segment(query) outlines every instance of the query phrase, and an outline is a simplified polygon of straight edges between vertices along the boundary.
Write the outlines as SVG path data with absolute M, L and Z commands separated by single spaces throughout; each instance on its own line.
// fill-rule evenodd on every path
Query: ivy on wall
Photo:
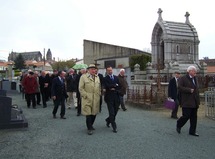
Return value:
M 129 61 L 129 65 L 131 69 L 131 71 L 134 71 L 134 66 L 135 64 L 139 64 L 140 66 L 140 70 L 142 71 L 146 70 L 146 64 L 149 62 L 151 62 L 151 57 L 150 55 L 140 54 L 137 54 L 130 56 Z

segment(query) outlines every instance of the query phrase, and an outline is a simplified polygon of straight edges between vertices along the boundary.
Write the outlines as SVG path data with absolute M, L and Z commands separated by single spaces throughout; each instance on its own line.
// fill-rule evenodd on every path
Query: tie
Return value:
M 194 78 L 191 78 L 193 85 L 196 86 Z
M 63 80 L 64 79 L 60 78 L 61 83 L 63 84 Z
M 110 75 L 112 82 L 114 79 L 113 75 L 112 74 L 111 77 Z
M 176 85 L 178 89 L 178 79 L 176 77 Z

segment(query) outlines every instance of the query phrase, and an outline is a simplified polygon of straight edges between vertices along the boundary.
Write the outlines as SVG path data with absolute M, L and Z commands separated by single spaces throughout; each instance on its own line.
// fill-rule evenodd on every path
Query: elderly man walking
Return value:
M 66 88 L 68 97 L 67 101 L 67 105 L 68 109 L 71 109 L 72 105 L 76 108 L 77 108 L 77 96 L 76 98 L 77 86 L 76 79 L 77 75 L 76 75 L 74 70 L 72 69 L 70 69 L 68 73 L 70 74 L 66 77 Z
M 100 103 L 101 87 L 100 81 L 98 76 L 95 73 L 96 68 L 95 65 L 91 64 L 88 68 L 88 73 L 82 75 L 80 79 L 79 85 L 79 89 L 81 97 L 82 107 L 82 114 L 86 116 L 86 123 L 88 131 L 88 135 L 92 135 L 93 134 L 93 130 L 95 130 L 93 126 L 96 116 L 99 112 Z
M 68 96 L 66 92 L 65 83 L 65 74 L 67 74 L 63 71 L 59 71 L 59 75 L 53 79 L 52 85 L 52 89 L 51 94 L 52 92 L 52 98 L 54 101 L 54 108 L 52 114 L 53 112 L 53 117 L 55 120 L 56 116 L 56 115 L 59 105 L 61 105 L 61 114 L 60 112 L 61 119 L 66 119 L 65 114 L 65 100 Z
M 181 132 L 181 128 L 185 125 L 188 120 L 190 120 L 190 125 L 189 134 L 193 136 L 200 136 L 196 133 L 197 117 L 197 111 L 199 107 L 200 103 L 199 92 L 198 87 L 198 83 L 195 76 L 196 76 L 197 70 L 195 67 L 196 66 L 189 66 L 187 70 L 187 75 L 184 76 L 180 78 L 178 85 L 178 86 L 180 93 L 180 103 L 182 107 L 182 115 L 177 121 L 177 125 L 176 129 L 179 134 Z
M 24 78 L 23 85 L 26 95 L 27 107 L 30 108 L 31 102 L 32 100 L 32 105 L 35 110 L 36 108 L 36 101 L 35 97 L 36 89 L 38 88 L 38 84 L 36 79 L 34 75 L 34 72 L 30 71 L 28 75 L 26 75 L 28 76 Z
M 126 93 L 127 87 L 128 89 L 128 84 L 126 80 L 125 73 L 125 69 L 120 69 L 120 72 L 118 76 L 119 82 L 121 86 L 119 91 L 120 103 L 121 107 L 123 110 L 124 111 L 128 110 L 127 109 L 125 106 L 124 99 L 125 98 L 123 98 Z

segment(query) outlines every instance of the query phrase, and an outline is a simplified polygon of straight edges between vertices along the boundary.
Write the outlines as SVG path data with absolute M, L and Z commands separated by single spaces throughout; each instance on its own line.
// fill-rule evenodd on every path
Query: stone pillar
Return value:
M 8 64 L 8 77 L 9 81 L 12 81 L 13 76 L 12 71 L 13 71 L 12 68 L 13 64 Z
M 139 64 L 135 64 L 134 69 L 134 78 L 135 80 L 139 78 L 138 77 L 140 70 L 140 65 Z

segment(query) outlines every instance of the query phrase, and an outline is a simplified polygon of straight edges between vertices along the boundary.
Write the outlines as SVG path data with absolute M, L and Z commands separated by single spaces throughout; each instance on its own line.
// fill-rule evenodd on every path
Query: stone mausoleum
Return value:
M 205 70 L 204 66 L 200 65 L 199 60 L 199 43 L 200 43 L 196 29 L 191 23 L 189 19 L 190 14 L 186 11 L 185 18 L 185 22 L 177 22 L 167 21 L 163 20 L 162 15 L 162 11 L 160 8 L 158 11 L 158 19 L 153 29 L 152 34 L 151 40 L 152 58 L 152 62 L 148 63 L 146 73 L 147 73 L 147 77 L 152 76 L 157 76 L 158 70 L 160 70 L 161 76 L 167 75 L 171 76 L 175 71 L 180 71 L 181 73 L 185 73 L 188 66 L 193 65 L 196 67 L 201 75 L 204 75 Z

